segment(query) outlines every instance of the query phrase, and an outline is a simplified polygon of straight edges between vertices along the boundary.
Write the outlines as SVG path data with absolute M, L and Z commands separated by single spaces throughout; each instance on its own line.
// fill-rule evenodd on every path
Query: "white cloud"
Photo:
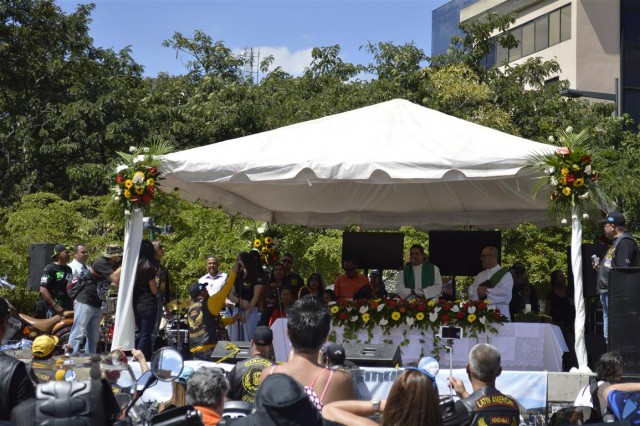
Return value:
M 269 69 L 271 71 L 279 66 L 286 72 L 295 76 L 301 75 L 305 68 L 310 65 L 312 58 L 311 54 L 312 48 L 299 50 L 292 52 L 285 46 L 280 47 L 266 46 L 259 47 L 253 47 L 255 56 L 259 51 L 259 62 L 269 55 L 273 55 L 274 60 Z M 245 49 L 234 49 L 234 54 L 240 55 Z

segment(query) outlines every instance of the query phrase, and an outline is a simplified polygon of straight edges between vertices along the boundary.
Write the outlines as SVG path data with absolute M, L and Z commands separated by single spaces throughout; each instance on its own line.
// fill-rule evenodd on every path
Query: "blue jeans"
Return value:
M 135 348 L 141 351 L 147 359 L 151 359 L 153 352 L 153 345 L 152 336 L 156 321 L 156 309 L 146 311 L 138 313 L 135 313 L 135 320 L 139 333 L 139 338 Z
M 260 313 L 257 308 L 253 308 L 249 316 L 247 321 L 244 323 L 240 322 L 240 323 L 236 320 L 231 327 L 231 340 L 236 341 L 250 341 L 253 337 L 253 335 L 258 325 L 260 317 Z M 245 312 L 243 311 L 236 307 L 233 311 L 233 315 L 234 314 Z
M 86 344 L 84 350 L 85 354 L 96 354 L 100 332 L 100 327 L 101 311 L 100 309 L 74 300 L 74 319 L 68 342 L 72 345 L 73 354 L 79 354 L 83 339 L 86 335 Z
M 600 300 L 602 305 L 603 311 L 603 330 L 605 341 L 607 344 L 608 342 L 608 315 L 609 311 L 608 304 L 608 293 L 603 293 L 601 294 L 600 295 Z

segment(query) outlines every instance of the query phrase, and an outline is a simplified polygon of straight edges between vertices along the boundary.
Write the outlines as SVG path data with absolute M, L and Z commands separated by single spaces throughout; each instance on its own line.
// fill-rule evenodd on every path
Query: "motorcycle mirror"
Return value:
M 159 349 L 152 357 L 150 369 L 153 374 L 159 381 L 170 382 L 176 379 L 181 374 L 184 364 L 183 358 L 179 352 L 173 348 L 169 347 Z
M 156 379 L 152 371 L 147 371 L 141 375 L 137 380 L 136 389 L 138 392 L 142 392 L 156 383 Z

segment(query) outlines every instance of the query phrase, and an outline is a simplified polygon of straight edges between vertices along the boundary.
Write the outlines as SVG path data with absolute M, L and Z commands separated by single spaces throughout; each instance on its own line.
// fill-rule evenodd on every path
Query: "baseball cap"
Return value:
M 253 341 L 256 345 L 263 346 L 267 346 L 272 344 L 273 338 L 273 333 L 271 329 L 266 326 L 260 326 L 256 328 L 253 337 Z
M 178 378 L 175 379 L 175 382 L 179 384 L 186 385 L 186 384 L 188 380 L 195 371 L 192 367 L 188 366 L 185 365 L 181 373 Z
M 616 226 L 625 226 L 626 222 L 624 217 L 620 212 L 616 211 L 612 211 L 608 213 L 606 218 L 600 221 L 602 223 L 610 223 Z
M 190 285 L 189 292 L 191 299 L 196 299 L 201 293 L 206 286 L 206 284 L 204 283 L 199 283 L 197 282 Z
M 35 357 L 39 358 L 43 358 L 48 356 L 52 353 L 59 341 L 58 336 L 41 335 L 36 338 L 33 342 L 32 347 L 32 352 Z
M 123 256 L 123 247 L 117 244 L 108 244 L 105 251 L 102 255 L 102 257 L 109 258 L 115 257 L 118 256 Z
M 71 250 L 70 249 L 66 244 L 56 244 L 54 248 L 53 254 L 52 254 L 51 258 L 54 259 L 58 256 L 58 254 L 66 250 L 67 251 Z
M 334 365 L 343 365 L 345 361 L 346 357 L 346 352 L 343 346 L 335 343 L 330 345 L 326 349 L 326 356 L 329 360 L 329 364 Z
M 379 270 L 375 269 L 370 271 L 369 276 L 376 276 L 381 277 L 381 272 Z

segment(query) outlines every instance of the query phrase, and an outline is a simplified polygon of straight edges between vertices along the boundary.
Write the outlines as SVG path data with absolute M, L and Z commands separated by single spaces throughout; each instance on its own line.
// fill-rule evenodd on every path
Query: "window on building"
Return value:
M 522 55 L 523 57 L 535 53 L 535 27 L 533 21 L 522 26 L 522 36 L 521 41 Z
M 571 6 L 569 5 L 560 9 L 560 42 L 568 41 L 571 37 Z
M 518 27 L 511 30 L 511 33 L 518 42 L 518 46 L 509 49 L 509 61 L 520 59 L 523 55 L 522 54 L 522 27 Z
M 548 19 L 548 15 L 545 14 L 534 21 L 535 29 L 535 40 L 534 47 L 536 52 L 540 51 L 549 47 L 549 42 Z
M 560 41 L 560 10 L 556 10 L 549 14 L 549 46 L 557 45 Z

